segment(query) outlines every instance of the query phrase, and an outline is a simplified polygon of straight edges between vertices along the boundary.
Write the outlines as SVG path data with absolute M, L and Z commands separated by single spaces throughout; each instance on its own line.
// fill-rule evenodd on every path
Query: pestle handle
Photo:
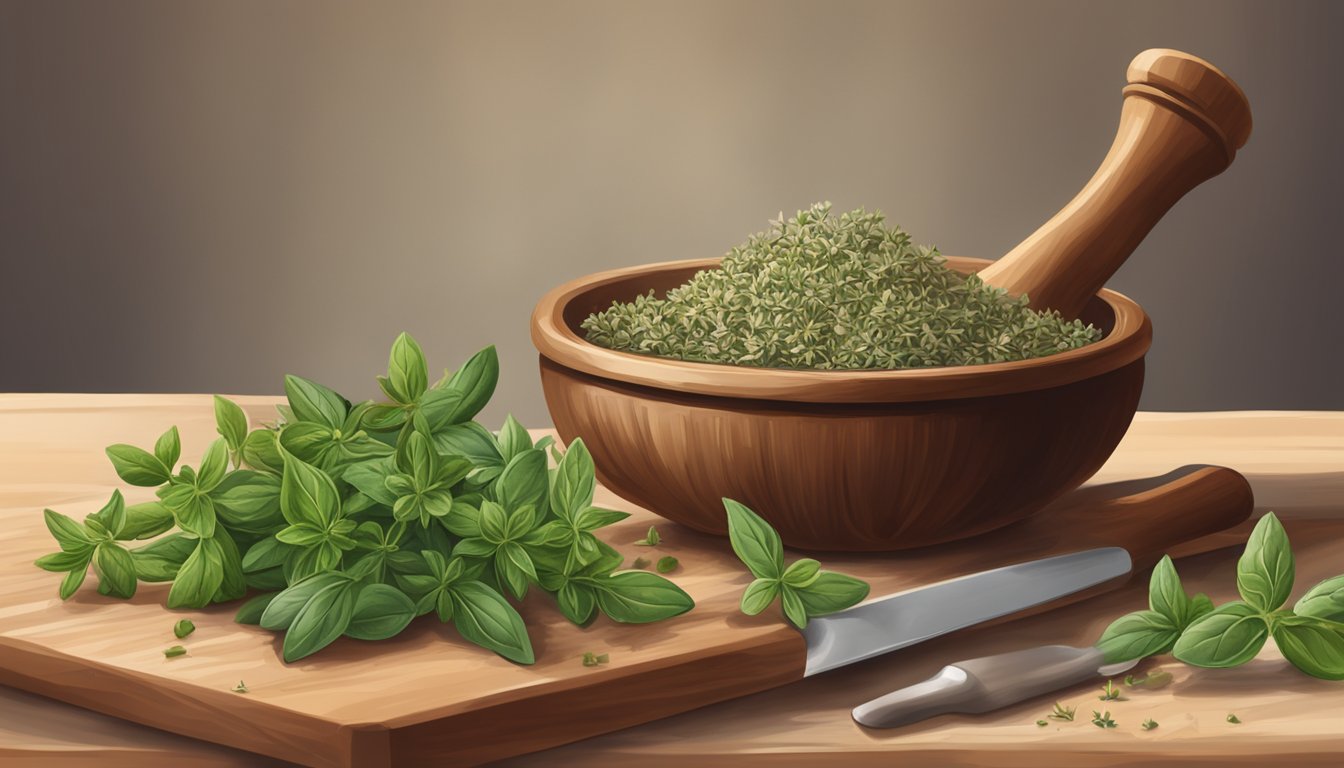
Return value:
M 1239 87 L 1212 64 L 1190 54 L 1168 49 L 1150 49 L 1139 54 L 1129 66 L 1119 126 L 1112 146 L 1090 181 L 1062 210 L 1006 255 L 979 273 L 981 279 L 1014 295 L 1026 294 L 1033 309 L 1055 309 L 1067 318 L 1077 318 L 1090 299 L 1113 275 L 1162 216 L 1188 191 L 1227 168 L 1252 131 L 1250 105 Z

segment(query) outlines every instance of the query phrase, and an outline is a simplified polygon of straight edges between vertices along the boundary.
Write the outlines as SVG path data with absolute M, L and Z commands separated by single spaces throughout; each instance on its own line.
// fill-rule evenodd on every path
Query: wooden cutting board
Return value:
M 668 524 L 599 489 L 598 503 L 635 513 L 603 533 L 626 557 L 676 555 L 682 566 L 669 575 L 698 602 L 693 612 L 659 624 L 627 627 L 601 619 L 585 629 L 572 626 L 539 594 L 522 605 L 539 661 L 531 667 L 517 666 L 459 640 L 451 629 L 425 618 L 391 641 L 368 643 L 344 639 L 320 653 L 289 666 L 279 660 L 277 635 L 232 623 L 233 605 L 178 613 L 163 608 L 166 585 L 144 585 L 130 602 L 100 597 L 88 585 L 66 603 L 55 597 L 59 576 L 38 570 L 30 563 L 55 547 L 41 520 L 45 505 L 79 518 L 97 509 L 120 483 L 101 451 L 113 441 L 147 445 L 171 423 L 180 428 L 186 460 L 192 461 L 215 435 L 209 396 L 0 395 L 0 523 L 8 535 L 0 557 L 0 682 L 172 732 L 314 766 L 452 765 L 473 764 L 562 744 L 800 679 L 805 649 L 800 636 L 772 612 L 751 619 L 737 612 L 737 600 L 750 578 L 723 541 Z M 1082 490 L 1025 523 L 973 540 L 914 553 L 821 557 L 823 565 L 866 578 L 875 597 L 983 569 L 1095 546 L 1126 546 L 1141 569 L 1178 544 L 1230 527 L 1250 514 L 1250 499 L 1241 485 L 1219 483 L 1216 469 L 1173 474 L 1176 489 L 1157 504 L 1142 494 L 1152 483 Z M 184 657 L 164 659 L 174 621 L 185 616 L 197 623 Z M 238 398 L 254 417 L 269 417 L 275 398 Z M 656 521 L 664 543 L 653 550 L 632 545 Z M 588 651 L 610 654 L 610 664 L 584 668 L 580 657 Z M 132 489 L 128 502 L 151 498 L 149 489 Z M 1119 585 L 1119 581 L 1070 597 L 1077 599 Z M 243 679 L 249 693 L 231 691 Z

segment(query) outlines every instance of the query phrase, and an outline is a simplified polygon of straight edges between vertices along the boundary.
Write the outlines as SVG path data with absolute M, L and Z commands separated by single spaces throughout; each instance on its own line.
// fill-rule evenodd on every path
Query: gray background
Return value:
M 1344 3 L 1068 2 L 290 3 L 0 2 L 0 390 L 278 392 L 285 371 L 330 383 L 352 397 L 371 396 L 390 341 L 404 328 L 418 337 L 437 370 L 488 343 L 499 345 L 504 375 L 488 423 L 511 410 L 530 425 L 546 424 L 527 327 L 532 305 L 550 286 L 590 271 L 638 263 L 718 255 L 775 216 L 827 198 L 840 209 L 867 205 L 952 255 L 1003 254 L 1063 205 L 1091 175 L 1114 135 L 1125 66 L 1144 47 L 1177 47 L 1212 60 L 1242 85 L 1254 106 L 1255 132 L 1231 169 L 1180 201 L 1110 285 L 1138 299 L 1157 329 L 1143 407 L 1164 410 L 1344 407 L 1339 326 L 1342 102 Z

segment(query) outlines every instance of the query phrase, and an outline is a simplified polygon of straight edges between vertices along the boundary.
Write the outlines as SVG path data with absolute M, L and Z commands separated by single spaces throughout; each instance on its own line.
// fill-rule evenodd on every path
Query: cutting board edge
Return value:
M 354 751 L 345 744 L 361 738 L 348 726 L 299 713 L 260 701 L 252 701 L 241 708 L 228 698 L 247 695 L 228 691 L 211 691 L 200 686 L 154 678 L 152 685 L 142 673 L 60 653 L 17 638 L 0 635 L 0 653 L 15 654 L 17 663 L 0 664 L 0 684 L 6 685 L 114 717 L 201 740 L 309 766 L 346 766 L 345 757 Z M 238 721 L 238 728 L 219 729 L 219 719 Z M 304 728 L 279 729 L 276 724 L 303 722 Z M 162 701 L 165 690 L 173 695 L 170 701 Z M 228 733 L 232 738 L 218 738 L 220 732 Z M 196 725 L 209 720 L 212 726 Z
M 439 766 L 472 766 L 555 747 L 789 684 L 803 678 L 807 649 L 801 633 L 782 624 L 773 633 L 718 646 L 710 653 L 697 649 L 631 668 L 628 674 L 610 675 L 608 680 L 552 690 L 540 696 L 515 697 L 500 693 L 487 705 L 389 726 L 393 765 L 420 765 L 433 758 Z M 686 656 L 695 656 L 702 686 L 689 691 L 684 684 Z M 570 714 L 567 724 L 544 715 L 562 707 Z M 596 669 L 594 675 L 620 671 Z M 472 747 L 462 751 L 463 743 Z

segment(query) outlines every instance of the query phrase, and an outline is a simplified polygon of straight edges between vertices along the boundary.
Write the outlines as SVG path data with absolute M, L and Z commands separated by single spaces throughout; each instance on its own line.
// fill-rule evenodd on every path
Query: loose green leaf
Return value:
M 106 453 L 119 477 L 124 481 L 132 485 L 146 487 L 158 486 L 168 481 L 171 472 L 158 457 L 137 447 L 126 444 L 116 444 L 106 448 Z
M 201 492 L 209 492 L 219 485 L 228 469 L 228 446 L 225 439 L 221 438 L 212 442 L 202 459 L 195 483 L 196 488 Z
M 783 575 L 784 568 L 782 542 L 772 527 L 761 517 L 745 506 L 733 500 L 724 498 L 723 502 L 727 511 L 729 535 L 731 546 L 738 557 L 757 578 L 779 579 Z
M 179 433 L 175 425 L 163 433 L 156 442 L 154 452 L 155 456 L 170 473 L 176 466 L 181 454 L 181 447 Z
M 394 342 L 389 358 L 388 375 L 383 388 L 390 398 L 400 403 L 407 404 L 417 401 L 428 387 L 427 364 L 422 350 L 418 343 L 407 333 L 402 333 Z
M 1272 634 L 1279 649 L 1287 660 L 1304 673 L 1324 680 L 1344 680 L 1344 624 L 1313 617 L 1287 615 L 1273 622 Z
M 175 645 L 164 650 L 163 655 L 167 658 L 173 658 L 186 655 L 187 651 L 182 645 Z
M 409 597 L 394 587 L 384 584 L 371 584 L 360 589 L 355 601 L 352 618 L 344 633 L 350 637 L 363 640 L 381 640 L 395 636 L 405 629 L 416 615 L 416 607 Z
M 125 522 L 118 537 L 124 540 L 152 538 L 169 530 L 175 523 L 172 512 L 160 502 L 146 502 L 125 507 Z
M 576 438 L 566 451 L 558 463 L 550 488 L 550 501 L 552 511 L 563 519 L 573 519 L 592 504 L 595 487 L 595 469 L 592 457 L 582 439 Z
M 168 595 L 166 604 L 169 609 L 188 608 L 200 608 L 210 603 L 222 583 L 224 576 L 223 556 L 219 546 L 213 539 L 199 539 L 197 545 L 178 571 Z
M 1186 626 L 1191 606 L 1170 556 L 1164 555 L 1152 572 L 1149 594 L 1150 609 L 1166 617 L 1171 625 L 1177 628 Z
M 69 571 L 63 579 L 59 589 L 59 595 L 62 600 L 66 600 L 75 593 L 86 578 L 87 568 L 77 568 Z
M 303 604 L 286 632 L 282 646 L 282 657 L 285 662 L 293 662 L 306 657 L 324 648 L 347 631 L 353 616 L 355 597 L 353 582 L 344 579 L 318 590 Z
M 458 392 L 461 397 L 455 409 L 445 417 L 448 424 L 455 424 L 465 422 L 477 415 L 485 406 L 493 394 L 498 380 L 499 368 L 497 353 L 494 346 L 489 346 L 472 356 L 461 368 L 445 381 L 438 382 L 434 387 Z
M 799 591 L 787 585 L 781 585 L 780 594 L 784 615 L 790 622 L 800 629 L 807 627 L 809 617 L 807 609 L 800 597 Z
M 44 521 L 47 527 L 63 551 L 72 552 L 91 552 L 94 543 L 89 533 L 84 526 L 68 517 L 47 508 L 44 512 Z
M 245 463 L 254 469 L 278 474 L 283 471 L 283 458 L 277 444 L 277 432 L 267 429 L 257 429 L 248 434 L 242 446 L 242 455 Z
M 1226 717 L 1226 722 L 1233 724 L 1240 724 L 1242 721 L 1235 714 L 1229 713 Z
M 847 575 L 828 571 L 821 571 L 813 581 L 804 588 L 793 588 L 810 618 L 843 610 L 857 604 L 869 595 L 869 585 L 861 580 Z
M 242 408 L 232 401 L 219 395 L 214 395 L 214 408 L 217 426 L 217 430 L 226 442 L 229 449 L 236 454 L 240 452 L 245 442 L 248 432 L 247 417 Z
M 1107 664 L 1113 664 L 1146 657 L 1170 651 L 1181 633 L 1170 617 L 1153 610 L 1134 612 L 1121 617 L 1110 624 L 1097 642 L 1097 646 L 1103 653 Z
M 283 516 L 292 525 L 307 523 L 325 531 L 339 512 L 340 498 L 334 483 L 326 473 L 296 458 L 290 458 L 286 460 L 281 482 L 280 505 Z
M 671 582 L 655 574 L 641 571 L 626 571 L 592 582 L 597 591 L 598 606 L 609 618 L 622 623 L 645 623 L 669 618 L 690 610 L 695 602 L 681 589 Z
M 175 636 L 180 639 L 184 638 L 191 634 L 195 631 L 195 626 L 193 622 L 187 619 L 181 619 L 174 624 L 173 631 Z
M 329 572 L 318 574 L 298 582 L 276 594 L 265 608 L 260 618 L 260 623 L 263 628 L 274 631 L 287 630 L 304 606 L 318 591 L 350 581 L 342 574 Z
M 495 491 L 500 504 L 507 510 L 516 510 L 524 506 L 531 506 L 537 509 L 545 509 L 549 486 L 546 455 L 542 450 L 528 449 L 511 459 L 495 483 Z
M 670 556 L 664 556 L 657 561 L 656 568 L 657 572 L 665 574 L 673 571 L 678 567 L 679 563 L 677 558 Z
M 802 558 L 790 564 L 783 573 L 782 580 L 785 584 L 798 589 L 805 589 L 817 581 L 820 576 L 820 563 L 814 559 L 808 558 Z
M 1174 645 L 1173 652 L 1177 659 L 1194 666 L 1213 668 L 1235 667 L 1256 657 L 1269 635 L 1269 629 L 1264 616 L 1253 606 L 1242 602 L 1234 602 L 1219 607 L 1189 626 Z
M 137 583 L 135 564 L 129 551 L 114 542 L 103 542 L 96 547 L 92 561 L 93 568 L 99 579 L 98 592 L 102 594 L 123 598 L 130 598 L 135 594 Z
M 1314 586 L 1295 604 L 1293 612 L 1299 616 L 1311 617 L 1340 623 L 1344 623 L 1344 574 L 1323 581 Z
M 69 552 L 61 551 L 38 558 L 35 562 L 38 568 L 52 572 L 64 572 L 78 569 L 83 570 L 91 561 L 91 552 Z
M 298 420 L 322 425 L 334 429 L 341 428 L 348 412 L 348 403 L 343 397 L 326 387 L 315 382 L 293 375 L 286 375 L 284 379 L 285 389 L 291 411 Z
M 498 593 L 479 582 L 470 581 L 453 585 L 451 592 L 453 607 L 453 622 L 459 633 L 469 641 L 520 664 L 533 664 L 535 658 L 526 627 L 516 610 Z
M 1277 517 L 1271 512 L 1260 519 L 1250 536 L 1244 552 L 1237 565 L 1237 587 L 1244 601 L 1257 610 L 1264 613 L 1276 610 L 1285 603 L 1291 591 L 1294 579 L 1294 563 L 1287 535 Z

